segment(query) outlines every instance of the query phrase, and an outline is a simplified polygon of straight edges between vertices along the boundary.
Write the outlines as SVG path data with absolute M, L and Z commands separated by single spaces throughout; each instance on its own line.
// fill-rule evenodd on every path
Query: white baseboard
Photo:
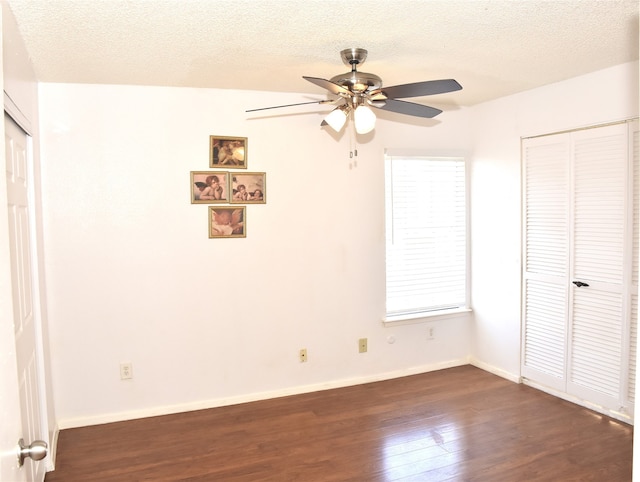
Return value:
M 232 405 L 274 398 L 307 393 L 368 383 L 392 379 L 459 366 L 470 364 L 469 358 L 462 358 L 433 364 L 425 365 L 367 376 L 331 381 L 318 384 L 299 386 L 278 390 L 241 395 L 232 397 L 200 401 L 174 405 L 151 407 L 139 410 L 104 414 L 59 420 L 58 425 L 60 430 L 151 417 L 212 408 Z
M 485 363 L 473 358 L 471 358 L 469 363 L 474 366 L 483 370 L 501 377 L 511 381 L 515 383 L 520 383 L 522 382 L 520 374 L 514 374 L 505 370 L 496 367 Z

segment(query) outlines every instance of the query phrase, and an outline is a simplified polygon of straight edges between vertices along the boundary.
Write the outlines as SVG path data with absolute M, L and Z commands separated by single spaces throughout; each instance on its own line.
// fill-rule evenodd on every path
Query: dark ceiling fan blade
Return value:
M 271 109 L 296 106 L 300 105 L 315 104 L 323 104 L 332 103 L 335 101 L 331 100 L 323 100 L 319 101 L 314 101 L 298 103 L 283 105 L 274 106 L 247 110 L 244 112 L 252 112 Z
M 304 79 L 317 85 L 329 91 L 334 94 L 338 95 L 342 94 L 351 95 L 350 90 L 340 85 L 325 79 L 305 76 L 303 76 Z
M 433 118 L 442 112 L 442 110 L 436 108 L 415 103 L 398 100 L 389 99 L 383 106 L 379 106 L 380 109 L 403 114 L 426 118 Z
M 384 87 L 380 90 L 389 98 L 397 98 L 418 97 L 438 94 L 461 90 L 462 86 L 458 82 L 453 79 L 444 79 L 442 80 L 433 80 L 387 87 Z

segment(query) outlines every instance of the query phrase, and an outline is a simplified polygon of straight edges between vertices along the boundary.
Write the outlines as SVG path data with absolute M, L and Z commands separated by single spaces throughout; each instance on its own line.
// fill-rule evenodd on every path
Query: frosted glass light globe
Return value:
M 375 128 L 376 117 L 373 111 L 368 106 L 364 105 L 359 105 L 356 109 L 354 113 L 354 119 L 356 131 L 359 134 L 365 134 L 370 132 Z

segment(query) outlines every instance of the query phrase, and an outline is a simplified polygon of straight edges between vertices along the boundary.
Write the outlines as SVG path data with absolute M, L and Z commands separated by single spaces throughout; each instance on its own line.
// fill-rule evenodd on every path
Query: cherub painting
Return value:
M 230 173 L 231 184 L 230 189 L 230 203 L 245 203 L 249 204 L 254 203 L 262 204 L 266 203 L 266 173 L 262 172 L 244 172 L 240 173 Z
M 245 214 L 246 207 L 242 206 L 229 208 L 209 207 L 209 238 L 219 238 L 221 237 L 230 238 L 246 237 Z
M 243 137 L 222 137 L 210 136 L 210 167 L 236 168 L 247 169 L 248 139 Z
M 229 198 L 228 184 L 229 174 L 226 172 L 198 171 L 191 171 L 191 203 L 206 203 L 210 204 L 221 203 L 229 203 Z

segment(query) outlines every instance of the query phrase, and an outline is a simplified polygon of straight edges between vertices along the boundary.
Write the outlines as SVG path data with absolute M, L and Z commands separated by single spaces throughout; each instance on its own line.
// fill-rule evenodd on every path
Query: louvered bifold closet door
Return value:
M 625 256 L 631 252 L 626 238 L 629 233 L 628 186 L 630 164 L 628 160 L 627 124 L 619 124 L 573 132 L 572 178 L 573 182 L 572 225 L 571 288 L 569 294 L 570 318 L 567 393 L 612 410 L 621 410 L 624 389 L 626 385 L 627 347 L 629 326 L 625 321 L 630 311 L 629 300 L 625 293 L 625 286 L 629 284 L 631 259 Z
M 569 264 L 569 189 L 570 185 L 569 166 L 570 143 L 567 135 L 555 135 L 523 140 L 523 189 L 524 196 L 523 211 L 524 267 L 523 300 L 522 373 L 524 377 L 558 390 L 564 390 L 566 383 L 566 352 L 568 317 L 567 283 Z
M 633 121 L 629 128 L 630 150 L 633 161 L 633 180 L 632 237 L 632 262 L 631 285 L 629 294 L 631 307 L 629 337 L 629 367 L 627 377 L 626 398 L 625 403 L 632 415 L 635 401 L 637 350 L 638 295 L 638 285 L 640 250 L 640 135 L 638 121 Z

